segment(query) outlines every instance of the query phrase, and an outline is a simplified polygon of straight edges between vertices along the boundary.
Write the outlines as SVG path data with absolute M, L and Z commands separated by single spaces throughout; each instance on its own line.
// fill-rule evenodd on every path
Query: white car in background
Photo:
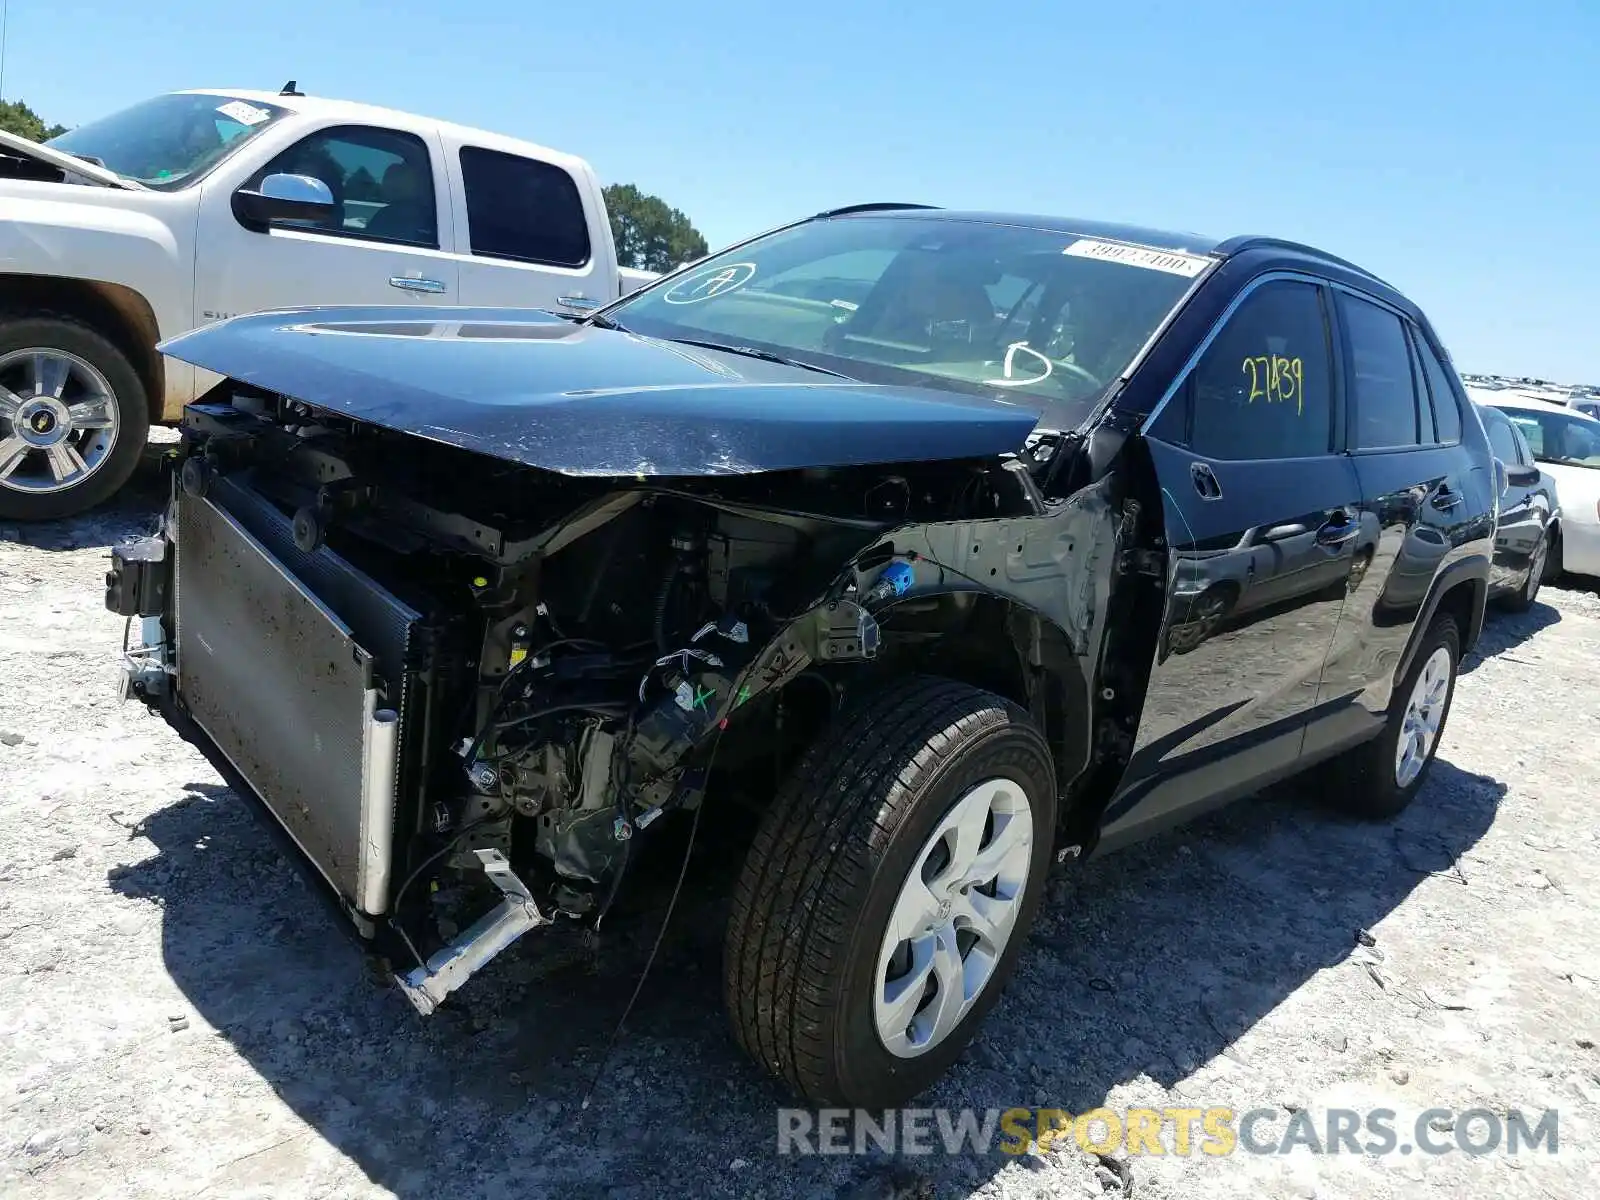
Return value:
M 1523 434 L 1540 468 L 1555 480 L 1562 505 L 1558 538 L 1551 550 L 1551 575 L 1566 572 L 1600 578 L 1600 421 L 1567 406 L 1506 391 L 1467 387 L 1473 401 L 1501 410 Z
M 39 145 L 0 130 L 0 521 L 68 516 L 107 498 L 131 475 L 151 423 L 176 423 L 184 407 L 220 379 L 160 353 L 158 345 L 197 326 L 259 310 L 331 304 L 544 308 L 579 315 L 634 290 L 654 275 L 619 266 L 599 179 L 585 160 L 510 137 L 394 110 L 303 95 L 292 82 L 279 93 L 224 89 L 159 95 Z

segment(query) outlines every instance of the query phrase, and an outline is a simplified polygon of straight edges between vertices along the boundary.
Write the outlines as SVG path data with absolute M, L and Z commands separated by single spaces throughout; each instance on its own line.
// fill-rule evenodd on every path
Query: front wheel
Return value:
M 764 817 L 738 881 L 725 947 L 725 998 L 737 1039 L 751 1056 L 813 1103 L 878 1109 L 902 1104 L 940 1078 L 968 1044 L 1012 972 L 1041 897 L 1055 826 L 1055 779 L 1048 747 L 1026 714 L 1002 698 L 956 681 L 911 676 L 861 698 L 809 750 Z
M 126 356 L 98 332 L 70 317 L 0 315 L 0 518 L 31 521 L 74 515 L 108 498 L 130 478 L 145 444 L 149 419 L 145 389 Z

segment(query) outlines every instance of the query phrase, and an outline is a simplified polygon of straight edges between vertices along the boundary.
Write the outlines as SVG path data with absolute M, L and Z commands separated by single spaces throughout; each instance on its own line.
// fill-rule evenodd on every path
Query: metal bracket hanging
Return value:
M 527 887 L 513 872 L 509 863 L 497 849 L 479 849 L 476 853 L 488 878 L 505 896 L 499 905 L 473 924 L 454 942 L 435 953 L 424 965 L 395 976 L 403 992 L 420 1013 L 427 1016 L 489 961 L 528 931 L 551 921 L 539 909 Z

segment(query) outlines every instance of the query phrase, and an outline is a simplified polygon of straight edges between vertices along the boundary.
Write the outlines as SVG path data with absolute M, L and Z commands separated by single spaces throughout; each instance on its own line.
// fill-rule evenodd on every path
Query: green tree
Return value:
M 47 125 L 29 106 L 20 101 L 0 101 L 0 130 L 13 133 L 37 142 L 42 142 L 67 132 L 66 127 L 61 125 Z
M 706 240 L 682 211 L 670 207 L 658 197 L 644 193 L 634 184 L 613 184 L 603 189 L 620 264 L 624 266 L 653 271 L 665 271 L 705 255 L 708 250 Z

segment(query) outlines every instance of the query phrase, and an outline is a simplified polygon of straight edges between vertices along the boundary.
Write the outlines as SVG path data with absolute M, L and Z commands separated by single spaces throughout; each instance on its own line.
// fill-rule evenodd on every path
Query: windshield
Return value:
M 1600 421 L 1590 418 L 1557 411 L 1546 412 L 1504 407 L 1501 412 L 1521 430 L 1536 461 L 1600 469 Z
M 57 150 L 96 161 L 118 174 L 157 190 L 175 190 L 196 181 L 223 159 L 288 111 L 276 106 L 219 95 L 169 94 L 158 96 L 68 132 L 44 143 Z
M 1123 371 L 1211 259 L 1035 229 L 929 216 L 821 218 L 751 241 L 606 310 L 605 316 L 629 331 L 667 339 L 709 342 L 774 354 L 871 382 L 912 384 L 1001 397 L 1033 407 L 1045 428 L 1068 429 L 1080 424 L 1104 389 Z

